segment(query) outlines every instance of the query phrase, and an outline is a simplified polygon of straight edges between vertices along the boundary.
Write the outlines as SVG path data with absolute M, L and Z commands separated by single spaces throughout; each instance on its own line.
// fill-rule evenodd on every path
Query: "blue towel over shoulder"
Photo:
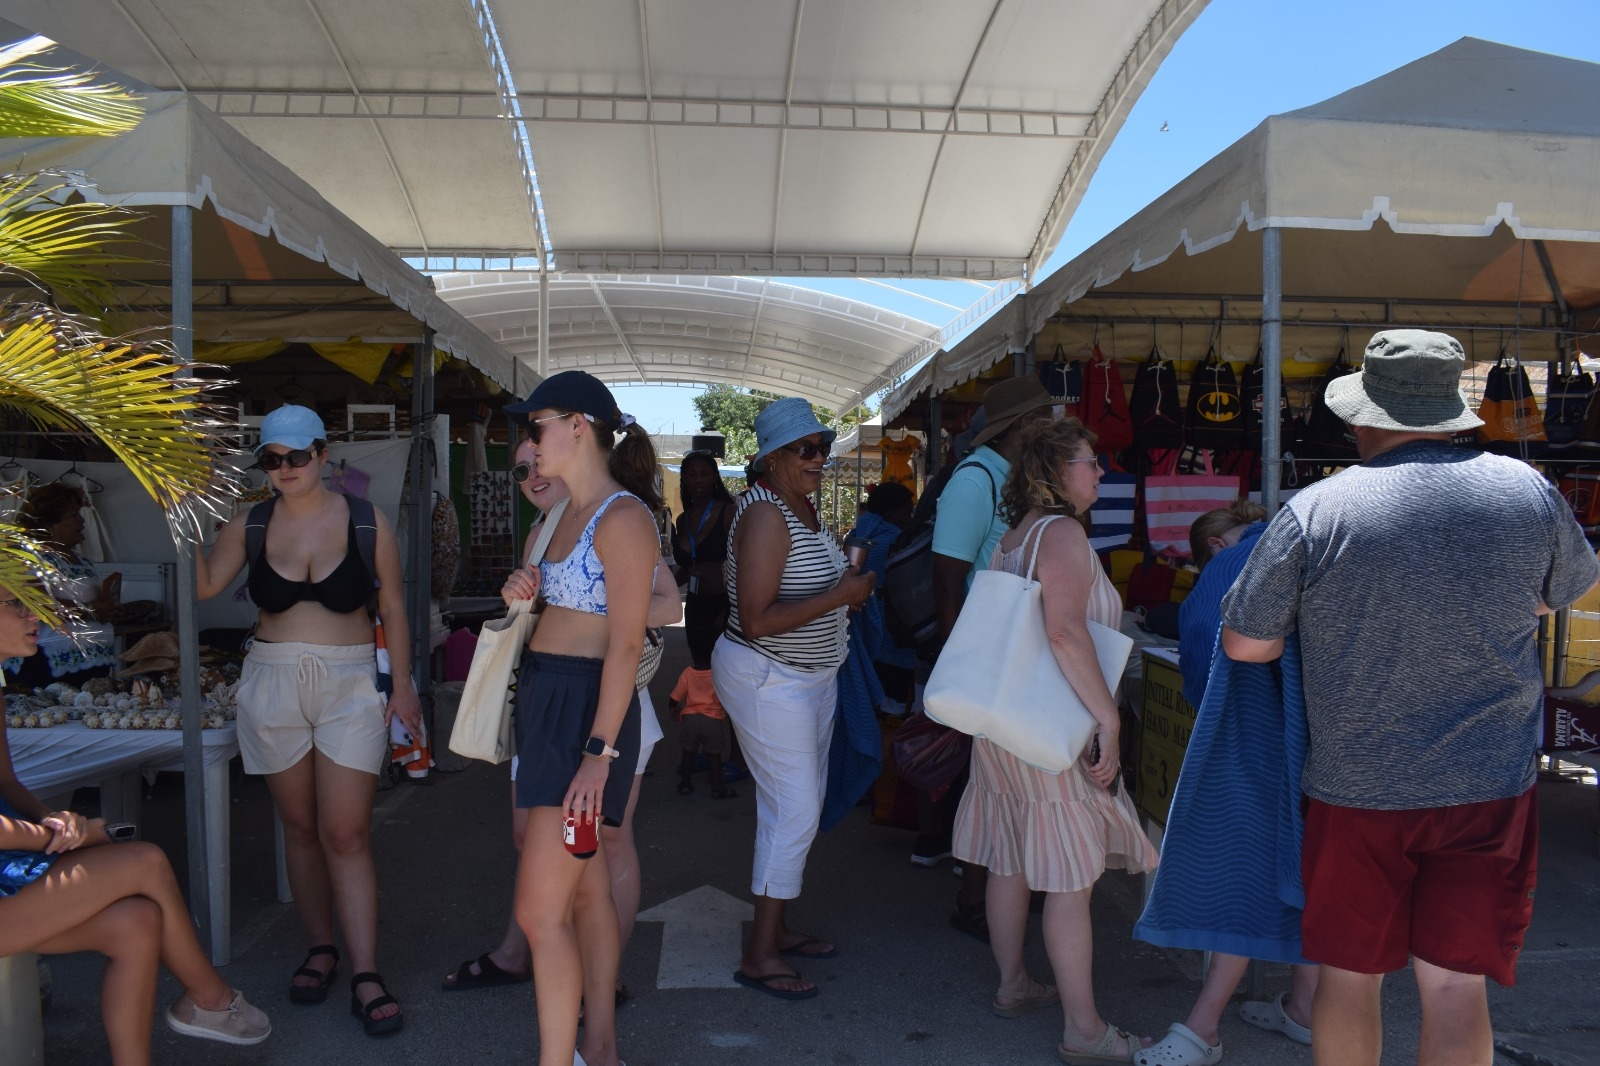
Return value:
M 1290 636 L 1281 660 L 1271 665 L 1233 662 L 1215 645 L 1210 676 L 1175 792 L 1152 894 L 1134 931 L 1135 938 L 1162 946 L 1212 951 L 1291 964 L 1303 963 L 1300 929 L 1304 896 L 1300 867 L 1303 822 L 1300 806 L 1307 737 L 1298 639 Z

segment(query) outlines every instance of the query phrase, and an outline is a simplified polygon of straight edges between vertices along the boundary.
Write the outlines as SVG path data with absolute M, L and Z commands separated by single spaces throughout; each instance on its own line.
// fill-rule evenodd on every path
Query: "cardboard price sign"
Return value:
M 1182 678 L 1177 668 L 1165 661 L 1146 654 L 1143 665 L 1143 703 L 1137 798 L 1139 809 L 1147 816 L 1164 827 L 1167 822 L 1173 794 L 1196 718 L 1196 711 L 1182 695 Z

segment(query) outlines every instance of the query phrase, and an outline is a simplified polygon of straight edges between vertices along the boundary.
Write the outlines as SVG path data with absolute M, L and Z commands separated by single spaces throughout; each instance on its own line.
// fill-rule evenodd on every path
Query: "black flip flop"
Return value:
M 825 943 L 815 936 L 805 936 L 804 938 L 785 948 L 778 949 L 781 956 L 815 959 L 831 959 L 836 957 L 839 953 L 836 946 L 830 946 L 827 951 L 810 951 L 806 948 Z
M 532 978 L 531 971 L 519 973 L 506 970 L 494 963 L 489 954 L 485 953 L 476 959 L 462 963 L 451 976 L 455 980 L 442 982 L 442 988 L 447 991 L 454 991 L 503 986 L 530 982 Z M 479 973 L 472 973 L 471 968 L 475 960 L 479 968 Z
M 292 978 L 307 977 L 316 979 L 318 983 L 313 985 L 298 985 L 291 983 L 289 990 L 289 998 L 292 1003 L 309 1004 L 321 1003 L 327 999 L 329 988 L 334 981 L 340 956 L 335 945 L 315 945 L 307 950 L 306 964 L 310 962 L 313 957 L 321 955 L 332 955 L 335 961 L 324 974 L 304 964 L 293 973 Z
M 788 980 L 801 979 L 801 974 L 787 974 L 783 973 L 752 977 L 736 969 L 733 974 L 734 980 L 744 986 L 782 1000 L 803 1000 L 816 997 L 820 990 L 815 986 L 808 990 L 796 990 L 774 988 L 770 982 L 778 980 Z

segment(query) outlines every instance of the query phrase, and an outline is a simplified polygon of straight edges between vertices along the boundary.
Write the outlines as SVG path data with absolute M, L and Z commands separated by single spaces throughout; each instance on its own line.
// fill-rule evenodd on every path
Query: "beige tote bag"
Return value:
M 459 711 L 447 747 L 461 756 L 500 764 L 511 758 L 514 752 L 511 724 L 513 693 L 511 686 L 537 618 L 532 612 L 534 600 L 515 600 L 504 618 L 483 623 L 461 698 Z M 531 567 L 540 563 L 568 501 L 562 500 L 548 514 L 526 564 Z

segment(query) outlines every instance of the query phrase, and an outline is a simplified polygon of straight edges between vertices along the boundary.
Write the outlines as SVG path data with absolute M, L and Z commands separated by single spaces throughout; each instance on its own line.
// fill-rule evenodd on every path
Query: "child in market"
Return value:
M 694 791 L 692 780 L 697 754 L 704 751 L 707 761 L 711 796 L 715 799 L 734 798 L 738 792 L 725 784 L 722 754 L 729 749 L 730 731 L 726 713 L 716 694 L 708 662 L 697 660 L 682 672 L 669 698 L 669 711 L 679 722 L 682 753 L 679 769 L 678 794 L 687 796 Z

